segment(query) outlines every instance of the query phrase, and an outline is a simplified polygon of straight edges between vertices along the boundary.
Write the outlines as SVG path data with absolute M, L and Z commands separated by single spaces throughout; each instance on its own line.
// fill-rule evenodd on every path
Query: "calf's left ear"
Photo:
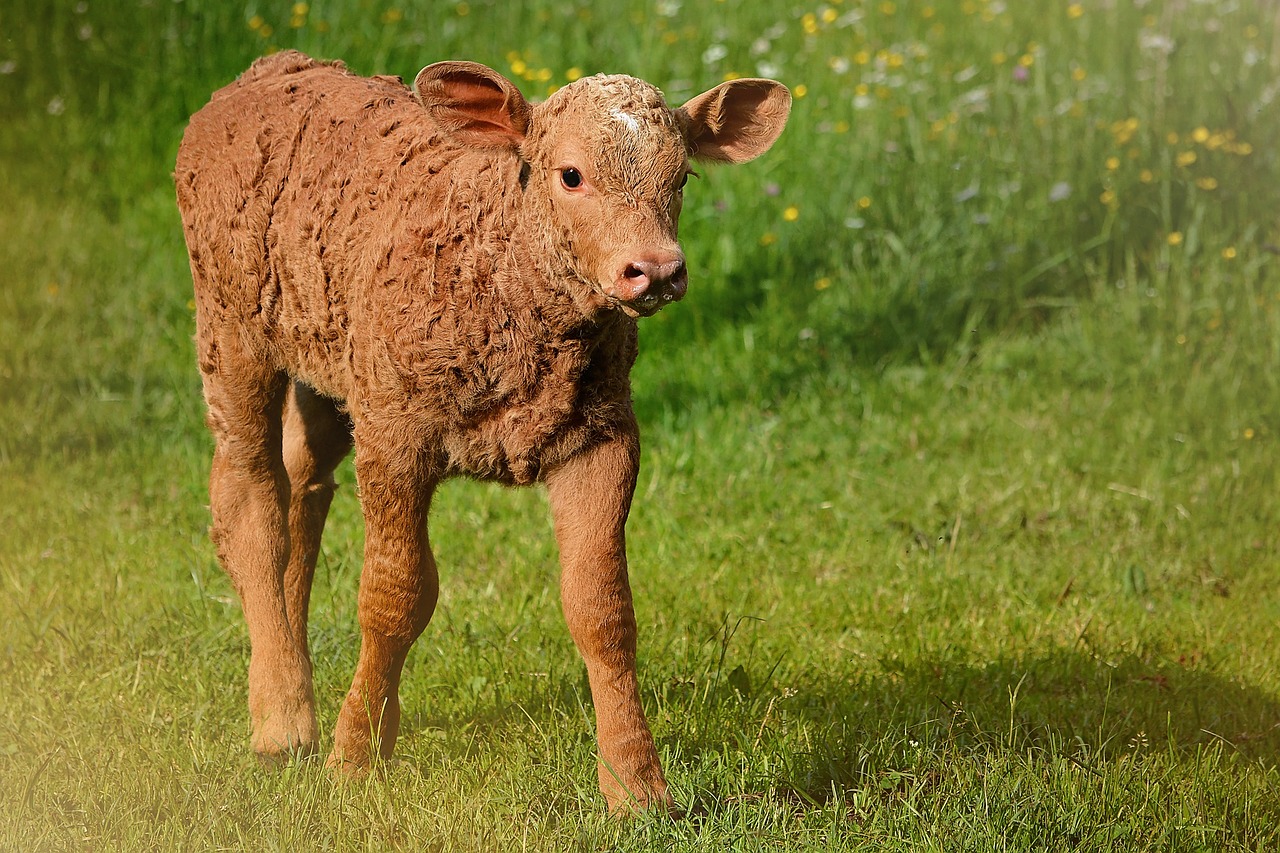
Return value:
M 422 69 L 415 79 L 414 88 L 419 100 L 429 115 L 445 132 L 466 143 L 489 148 L 517 148 L 523 140 L 529 124 L 531 108 L 517 87 L 497 72 L 479 63 L 456 61 L 434 63 Z
M 689 100 L 678 111 L 685 121 L 687 135 L 693 158 L 706 161 L 734 163 L 746 162 L 766 152 L 778 138 L 785 126 L 792 100 L 789 90 L 781 84 L 769 79 L 748 78 L 726 82 Z

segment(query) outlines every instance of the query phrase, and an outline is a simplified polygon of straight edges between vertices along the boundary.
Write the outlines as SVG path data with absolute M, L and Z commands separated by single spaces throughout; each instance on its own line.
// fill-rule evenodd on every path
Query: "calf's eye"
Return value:
M 561 171 L 561 180 L 563 185 L 568 189 L 574 189 L 578 188 L 582 185 L 583 181 L 581 174 L 575 169 L 571 168 L 566 168 Z

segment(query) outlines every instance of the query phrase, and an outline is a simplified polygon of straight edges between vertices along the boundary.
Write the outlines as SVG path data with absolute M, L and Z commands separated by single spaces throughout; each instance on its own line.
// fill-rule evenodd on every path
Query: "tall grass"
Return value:
M 1264 0 L 1152 0 L 1146 3 L 844 2 L 787 6 L 701 2 L 220 3 L 203 0 L 58 0 L 31 8 L 0 0 L 0 630 L 0 849 L 505 849 L 1273 849 L 1280 840 L 1280 609 L 1274 593 L 1280 540 L 1278 283 L 1280 19 Z M 248 646 L 238 605 L 204 535 L 208 446 L 192 349 L 191 292 L 168 173 L 186 117 L 262 52 L 289 47 L 344 60 L 357 72 L 411 75 L 428 62 L 459 56 L 492 64 L 536 98 L 580 74 L 623 70 L 659 83 L 675 103 L 732 75 L 775 75 L 797 94 L 790 128 L 770 155 L 740 169 L 711 169 L 690 189 L 682 231 L 694 275 L 688 299 L 644 324 L 634 387 L 646 449 L 629 539 L 641 634 L 643 696 L 687 821 L 610 822 L 596 800 L 590 706 L 579 663 L 557 611 L 554 547 L 540 494 L 450 483 L 437 499 L 432 534 L 444 578 L 440 610 L 407 663 L 400 759 L 365 785 L 336 786 L 318 764 L 259 770 L 248 755 L 243 683 Z M 322 728 L 330 729 L 356 660 L 354 605 L 363 538 L 348 465 L 320 559 L 312 628 Z

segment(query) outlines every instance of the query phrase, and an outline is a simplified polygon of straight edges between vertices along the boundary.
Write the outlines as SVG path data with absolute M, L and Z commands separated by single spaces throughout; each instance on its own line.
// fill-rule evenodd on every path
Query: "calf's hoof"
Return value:
M 660 771 L 647 777 L 634 777 L 625 785 L 606 768 L 602 766 L 600 770 L 600 785 L 607 802 L 610 814 L 617 817 L 627 817 L 643 814 L 678 816 L 678 811 Z
M 261 762 L 268 765 L 278 765 L 293 759 L 310 757 L 317 752 L 317 734 L 314 713 L 310 707 L 291 709 L 287 712 L 279 711 L 256 717 L 250 744 Z

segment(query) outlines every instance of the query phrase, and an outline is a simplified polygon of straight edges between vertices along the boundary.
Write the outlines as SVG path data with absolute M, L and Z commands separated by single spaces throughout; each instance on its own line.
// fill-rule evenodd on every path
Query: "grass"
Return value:
M 333 4 L 103 3 L 0 9 L 0 396 L 0 849 L 1271 850 L 1280 845 L 1280 610 L 1275 591 L 1280 546 L 1277 281 L 1276 26 L 1266 3 L 998 4 L 837 3 L 784 10 L 703 3 Z M 683 233 L 695 275 L 689 299 L 645 324 L 635 383 L 646 453 L 629 536 L 646 706 L 686 820 L 610 821 L 595 790 L 593 722 L 581 665 L 560 619 L 554 547 L 542 494 L 451 482 L 437 498 L 432 530 L 442 571 L 442 604 L 406 665 L 404 734 L 395 761 L 366 783 L 337 784 L 313 761 L 271 772 L 248 752 L 243 618 L 205 535 L 208 449 L 192 349 L 188 273 L 167 175 L 185 117 L 260 52 L 288 45 L 347 60 L 357 71 L 403 73 L 451 55 L 489 62 L 536 97 L 574 73 L 622 69 L 661 83 L 676 102 L 732 73 L 772 73 L 803 94 L 779 148 L 747 168 L 710 171 L 689 195 Z M 355 595 L 363 537 L 348 462 L 320 560 L 312 630 L 322 728 L 330 732 L 356 660 Z

